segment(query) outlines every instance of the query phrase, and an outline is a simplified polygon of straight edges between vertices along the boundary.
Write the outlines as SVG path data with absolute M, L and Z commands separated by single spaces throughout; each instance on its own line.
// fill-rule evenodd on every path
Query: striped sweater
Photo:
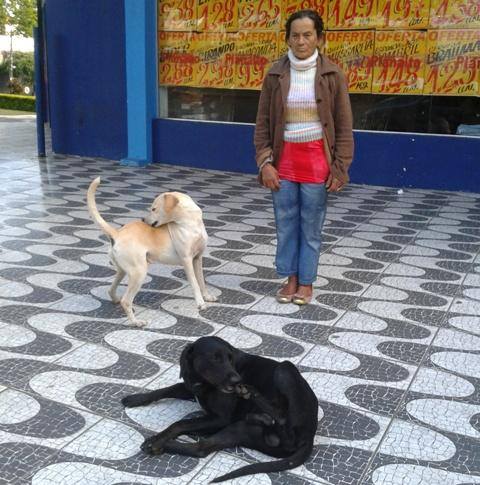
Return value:
M 308 59 L 302 60 L 297 59 L 289 50 L 290 67 L 290 86 L 286 104 L 286 122 L 284 136 L 284 140 L 288 142 L 299 143 L 317 140 L 322 138 L 322 126 L 319 119 L 316 102 L 315 95 L 314 83 L 316 71 L 316 60 L 318 56 L 318 51 Z

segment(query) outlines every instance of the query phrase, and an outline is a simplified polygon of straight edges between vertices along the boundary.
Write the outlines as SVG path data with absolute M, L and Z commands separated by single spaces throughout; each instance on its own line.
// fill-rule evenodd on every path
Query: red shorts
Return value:
M 278 165 L 279 177 L 282 179 L 294 182 L 307 183 L 324 183 L 328 178 L 330 171 L 325 152 L 323 140 L 319 139 L 314 141 L 298 143 L 294 143 L 285 141 Z

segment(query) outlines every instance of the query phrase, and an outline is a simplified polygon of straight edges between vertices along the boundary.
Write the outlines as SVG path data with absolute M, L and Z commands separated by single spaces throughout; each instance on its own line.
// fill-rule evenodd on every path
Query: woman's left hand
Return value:
M 344 185 L 345 184 L 330 174 L 326 182 L 326 187 L 328 192 L 336 192 L 340 191 L 343 187 Z

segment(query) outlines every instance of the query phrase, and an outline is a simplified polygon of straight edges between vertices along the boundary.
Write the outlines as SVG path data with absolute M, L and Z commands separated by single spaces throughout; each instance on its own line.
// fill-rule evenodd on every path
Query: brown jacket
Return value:
M 343 183 L 347 183 L 349 179 L 348 170 L 352 161 L 354 147 L 352 125 L 352 113 L 345 76 L 340 68 L 323 55 L 318 55 L 315 82 L 315 91 L 319 118 L 323 128 L 324 142 L 327 157 L 332 175 Z M 269 156 L 272 156 L 274 165 L 278 162 L 282 149 L 285 124 L 285 108 L 290 82 L 290 63 L 286 55 L 274 63 L 264 79 L 258 107 L 254 139 L 257 167 Z

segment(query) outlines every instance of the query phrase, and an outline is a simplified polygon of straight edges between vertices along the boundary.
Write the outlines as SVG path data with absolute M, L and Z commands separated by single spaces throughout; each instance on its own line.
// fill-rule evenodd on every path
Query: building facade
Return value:
M 480 191 L 480 2 L 476 0 L 301 0 L 67 0 L 43 0 L 47 105 L 54 152 L 106 157 L 137 166 L 158 162 L 231 171 L 255 172 L 253 134 L 259 91 L 266 69 L 286 51 L 284 26 L 287 15 L 300 8 L 315 8 L 321 13 L 326 29 L 325 54 L 343 67 L 348 79 L 354 115 L 356 151 L 351 171 L 351 182 L 385 186 L 474 191 Z

